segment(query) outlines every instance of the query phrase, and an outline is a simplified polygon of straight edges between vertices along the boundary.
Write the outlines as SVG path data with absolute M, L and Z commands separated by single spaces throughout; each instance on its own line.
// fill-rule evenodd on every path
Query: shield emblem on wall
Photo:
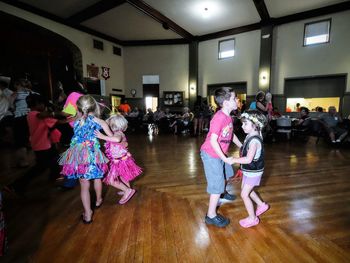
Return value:
M 101 67 L 102 69 L 102 76 L 106 81 L 109 77 L 110 79 L 110 71 L 109 73 L 110 68 L 106 67 Z

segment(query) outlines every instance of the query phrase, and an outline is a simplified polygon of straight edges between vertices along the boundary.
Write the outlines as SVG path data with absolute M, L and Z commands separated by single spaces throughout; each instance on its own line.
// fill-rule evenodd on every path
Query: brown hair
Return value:
M 215 101 L 221 108 L 225 100 L 230 100 L 231 96 L 231 93 L 234 91 L 229 87 L 223 87 L 216 90 L 215 91 L 215 96 L 214 94 L 215 100 Z

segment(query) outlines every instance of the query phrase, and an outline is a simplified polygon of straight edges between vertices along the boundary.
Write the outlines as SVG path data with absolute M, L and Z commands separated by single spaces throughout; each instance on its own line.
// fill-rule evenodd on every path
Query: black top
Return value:
M 263 142 L 260 136 L 255 136 L 257 135 L 250 137 L 246 140 L 244 142 L 243 146 L 241 150 L 242 155 L 240 156 L 246 156 L 248 152 L 249 147 L 248 146 L 252 139 L 258 139 L 261 145 L 261 154 L 259 158 L 253 160 L 251 163 L 247 164 L 241 164 L 241 169 L 242 171 L 253 172 L 260 172 L 264 170 L 264 153 Z

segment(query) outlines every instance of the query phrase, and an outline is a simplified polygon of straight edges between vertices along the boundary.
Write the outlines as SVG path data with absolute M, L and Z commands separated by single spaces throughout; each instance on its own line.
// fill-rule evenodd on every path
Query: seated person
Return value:
M 333 143 L 340 142 L 346 137 L 348 133 L 346 130 L 339 127 L 339 124 L 343 121 L 341 117 L 337 112 L 335 107 L 331 105 L 328 109 L 328 113 L 326 113 L 322 114 L 319 118 L 321 122 L 324 126 L 325 127 L 332 142 Z
M 142 115 L 138 107 L 134 107 L 130 113 L 126 117 L 126 118 L 128 121 L 129 125 L 128 125 L 131 131 L 134 131 L 139 128 L 142 124 Z
M 193 118 L 193 113 L 191 113 L 189 108 L 188 107 L 184 107 L 183 112 L 183 114 L 178 116 L 175 120 L 175 121 L 169 126 L 174 128 L 174 133 L 177 134 L 181 132 L 185 132 L 189 127 Z
M 303 129 L 308 126 L 308 125 L 310 122 L 309 109 L 306 107 L 300 107 L 300 118 L 293 122 L 293 128 L 299 129 Z
M 276 119 L 281 117 L 282 115 L 278 110 L 278 108 L 277 107 L 273 107 L 272 113 L 271 114 L 271 118 L 272 120 L 276 120 Z

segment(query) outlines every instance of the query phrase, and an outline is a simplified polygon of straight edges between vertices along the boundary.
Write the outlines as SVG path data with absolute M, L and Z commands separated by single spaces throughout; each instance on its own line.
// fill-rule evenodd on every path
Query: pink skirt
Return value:
M 110 164 L 109 171 L 107 175 L 103 180 L 104 184 L 110 185 L 111 183 L 116 181 L 119 182 L 120 178 L 125 182 L 128 182 L 134 179 L 142 173 L 142 169 L 135 163 L 135 161 L 130 154 L 128 154 L 120 159 L 114 160 L 110 162 Z
M 252 186 L 259 186 L 260 184 L 260 180 L 261 182 L 262 175 L 258 176 L 250 177 L 243 175 L 242 183 L 242 187 L 245 184 Z

